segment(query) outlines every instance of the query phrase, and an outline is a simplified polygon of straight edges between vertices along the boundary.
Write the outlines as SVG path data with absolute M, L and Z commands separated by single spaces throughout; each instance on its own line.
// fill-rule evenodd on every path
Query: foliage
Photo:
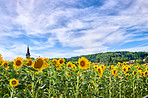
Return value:
M 125 62 L 131 60 L 135 60 L 140 59 L 142 60 L 148 56 L 148 52 L 135 52 L 123 51 L 119 51 L 117 52 L 113 52 L 99 53 L 87 55 L 85 55 L 74 57 L 68 58 L 68 61 L 75 61 L 82 57 L 82 56 L 87 58 L 89 61 L 99 63 L 97 62 L 108 63 L 110 57 L 112 60 L 112 64 L 115 64 L 119 62 Z

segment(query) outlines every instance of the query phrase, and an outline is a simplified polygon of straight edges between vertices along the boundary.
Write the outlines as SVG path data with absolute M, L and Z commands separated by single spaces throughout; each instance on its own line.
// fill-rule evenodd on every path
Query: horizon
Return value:
M 23 0 L 14 0 L 10 1 L 6 0 L 1 0 L 0 3 L 0 48 L 0 54 L 2 54 L 3 58 L 7 60 L 13 60 L 17 57 L 21 57 L 25 58 L 25 55 L 27 51 L 28 44 L 30 48 L 31 57 L 37 58 L 38 56 L 50 58 L 64 58 L 99 53 L 103 52 L 118 51 L 128 51 L 133 52 L 135 51 L 148 52 L 148 6 L 148 1 L 144 0 L 127 0 L 123 1 L 113 0 L 71 0 L 64 2 L 64 0 L 50 0 L 52 1 L 44 0 L 37 0 L 39 1 L 31 0 L 27 1 Z

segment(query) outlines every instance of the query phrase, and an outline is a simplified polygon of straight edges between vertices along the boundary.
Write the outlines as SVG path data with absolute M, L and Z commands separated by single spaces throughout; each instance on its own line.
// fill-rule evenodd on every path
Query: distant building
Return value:
M 29 46 L 27 48 L 26 58 L 29 59 L 30 57 Z

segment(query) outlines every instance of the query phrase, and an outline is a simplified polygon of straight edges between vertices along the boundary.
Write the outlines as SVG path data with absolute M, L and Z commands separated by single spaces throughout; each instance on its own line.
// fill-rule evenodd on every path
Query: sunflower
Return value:
M 19 83 L 19 81 L 15 79 L 11 79 L 10 81 L 10 85 L 13 87 L 17 86 Z
M 48 67 L 50 65 L 46 62 L 44 62 L 43 67 L 44 69 Z
M 104 65 L 101 66 L 103 70 L 104 71 L 106 67 Z
M 92 81 L 92 85 L 94 85 L 94 81 Z
M 110 65 L 109 67 L 110 71 L 112 68 Z
M 72 68 L 75 69 L 77 68 L 75 64 L 72 64 Z
M 79 65 L 78 67 L 81 69 L 86 69 L 90 68 L 90 63 L 85 57 L 81 57 L 81 59 L 80 57 L 78 61 Z
M 44 60 L 47 61 L 49 60 L 49 58 L 45 58 L 44 56 Z
M 31 85 L 30 83 L 29 88 L 32 89 L 32 84 Z
M 128 68 L 124 66 L 123 68 L 122 68 L 124 73 L 126 73 L 128 70 Z
M 145 73 L 143 72 L 139 73 L 142 75 L 139 77 L 144 77 L 145 75 Z
M 121 64 L 119 61 L 117 65 L 122 66 L 122 62 Z
M 32 66 L 33 62 L 32 63 L 32 59 L 25 59 L 27 60 L 26 65 L 27 66 Z
M 147 76 L 148 75 L 148 71 L 145 71 L 145 76 Z
M 143 71 L 143 69 L 139 67 L 138 70 L 139 72 L 140 70 Z
M 125 75 L 127 76 L 128 77 L 129 77 L 129 73 Z
M 100 65 L 97 69 L 99 76 L 102 77 L 103 71 L 102 67 Z
M 58 70 L 62 68 L 61 65 L 58 65 L 57 67 L 57 71 Z
M 14 68 L 18 70 L 21 68 L 24 63 L 23 60 L 24 59 L 20 57 L 16 57 L 18 58 L 14 59 L 13 64 Z
M 70 62 L 68 62 L 67 65 L 68 68 L 72 68 L 73 64 Z
M 132 73 L 133 75 L 137 75 L 137 72 L 133 71 Z
M 70 76 L 70 73 L 68 71 L 67 75 Z
M 125 62 L 123 62 L 123 65 L 127 65 L 127 63 Z
M 42 70 L 42 66 L 43 67 L 45 63 L 44 59 L 39 57 L 40 58 L 38 58 L 33 62 L 32 67 L 37 70 Z
M 112 73 L 114 76 L 114 78 L 117 74 L 117 69 L 115 67 L 112 72 Z
M 53 98 L 57 98 L 57 95 L 54 95 Z
M 58 60 L 57 59 L 53 59 L 53 61 L 52 59 L 53 65 L 57 66 L 58 64 Z
M 9 61 L 8 61 L 4 60 L 6 61 L 2 61 L 2 65 L 7 71 L 9 67 L 8 64 L 9 66 Z
M 65 63 L 65 59 L 60 58 L 58 61 L 58 64 L 63 65 Z
M 128 65 L 126 66 L 128 69 L 128 70 L 132 68 Z

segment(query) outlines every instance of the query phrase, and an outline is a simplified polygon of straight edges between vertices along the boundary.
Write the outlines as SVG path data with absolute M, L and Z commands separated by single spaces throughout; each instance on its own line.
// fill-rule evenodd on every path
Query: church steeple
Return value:
M 27 48 L 26 58 L 29 59 L 30 57 L 29 46 Z

